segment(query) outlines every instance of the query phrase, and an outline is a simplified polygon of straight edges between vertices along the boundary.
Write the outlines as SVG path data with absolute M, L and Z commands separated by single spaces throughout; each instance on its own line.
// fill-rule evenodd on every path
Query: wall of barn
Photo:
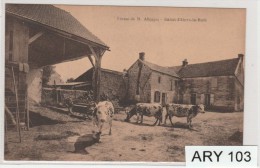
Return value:
M 122 74 L 113 73 L 104 71 L 103 70 L 101 74 L 101 78 L 100 89 L 101 97 L 104 95 L 108 97 L 111 100 L 116 100 L 114 99 L 120 100 L 125 99 L 127 90 L 127 81 L 125 81 Z
M 138 89 L 137 86 L 138 78 L 139 68 L 138 64 L 142 62 L 138 60 L 129 68 L 128 73 L 128 90 L 127 94 L 128 100 L 129 103 L 134 102 L 151 102 L 151 76 L 152 72 L 151 69 L 144 64 L 141 71 L 139 89 L 139 95 L 136 95 L 137 89 Z
M 209 97 L 210 101 L 208 106 L 206 107 L 211 110 L 224 111 L 234 111 L 235 109 L 235 95 L 236 97 L 235 77 L 233 76 L 219 76 L 217 77 L 207 77 L 187 78 L 183 79 L 183 80 L 181 84 L 180 96 L 178 97 L 183 97 L 182 100 L 180 98 L 179 101 L 180 103 L 189 104 L 191 104 L 192 99 L 191 98 L 192 94 L 195 95 L 196 99 L 196 104 L 207 104 L 206 102 L 207 97 Z
M 30 101 L 30 104 L 35 103 L 33 104 L 37 103 L 36 104 L 41 102 L 42 88 L 42 69 L 40 68 L 31 68 L 28 74 L 27 75 L 27 79 L 28 93 L 28 97 Z
M 6 17 L 5 32 L 5 90 L 5 105 L 11 112 L 15 116 L 17 109 L 17 105 L 18 105 L 20 114 L 20 121 L 25 123 L 26 118 L 24 117 L 26 112 L 26 104 L 27 106 L 26 97 L 27 93 L 26 82 L 26 77 L 29 70 L 28 61 L 28 51 L 29 33 L 29 29 L 27 25 L 23 22 L 7 15 Z M 19 94 L 18 95 L 18 104 L 17 104 L 15 93 Z M 16 90 L 15 92 L 14 86 L 16 86 Z
M 178 78 L 175 78 L 173 77 L 159 72 L 153 71 L 151 77 L 151 102 L 155 102 L 155 92 L 158 91 L 160 92 L 160 102 L 158 103 L 162 103 L 162 94 L 165 93 L 166 93 L 166 103 L 171 103 L 176 102 L 177 95 L 178 91 L 178 86 L 176 86 L 176 81 L 178 81 Z
M 244 88 L 242 84 L 241 84 L 239 80 L 235 80 L 235 108 L 234 106 L 236 112 L 237 111 L 243 111 L 244 107 Z

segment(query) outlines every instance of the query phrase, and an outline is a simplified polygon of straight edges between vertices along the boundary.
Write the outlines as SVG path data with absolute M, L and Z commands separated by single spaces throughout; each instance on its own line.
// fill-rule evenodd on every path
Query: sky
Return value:
M 105 68 L 120 71 L 127 69 L 138 59 L 139 52 L 145 52 L 145 59 L 150 62 L 163 66 L 173 66 L 180 65 L 185 58 L 190 64 L 220 60 L 224 59 L 235 58 L 240 53 L 245 54 L 245 45 L 246 9 L 231 9 L 209 8 L 188 8 L 166 7 L 136 7 L 102 6 L 83 6 L 55 5 L 58 7 L 69 12 L 90 31 L 104 42 L 110 47 L 110 51 L 106 51 L 102 59 L 102 68 Z M 62 77 L 65 82 L 68 77 L 76 78 L 92 66 L 87 58 L 82 59 L 56 65 L 56 70 Z

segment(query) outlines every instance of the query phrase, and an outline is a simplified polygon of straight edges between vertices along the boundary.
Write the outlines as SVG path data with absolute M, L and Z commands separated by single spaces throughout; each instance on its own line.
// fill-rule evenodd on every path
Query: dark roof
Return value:
M 146 61 L 142 61 L 145 65 L 146 65 L 152 70 L 162 73 L 172 76 L 177 77 L 179 77 L 179 75 L 175 72 L 173 68 L 160 66 Z M 141 61 L 140 59 L 138 60 Z
M 109 47 L 97 37 L 88 30 L 76 19 L 68 12 L 66 11 L 53 6 L 53 5 L 31 4 L 7 4 L 6 7 L 6 12 L 10 14 L 42 24 L 74 35 L 103 46 L 107 48 Z
M 75 82 L 79 82 L 92 81 L 92 77 L 94 68 L 93 67 L 91 68 L 82 74 L 73 81 Z M 121 75 L 124 73 L 116 71 L 102 68 L 101 69 L 102 72 L 106 72 L 111 73 L 115 75 Z
M 225 76 L 234 75 L 239 61 L 239 58 L 233 58 L 235 59 L 230 59 L 218 61 L 202 63 L 194 64 L 189 64 L 184 67 L 180 66 L 175 66 L 170 68 L 177 70 L 179 69 L 180 70 L 176 72 L 178 73 L 180 77 L 188 78 L 189 77 L 200 77 L 219 76 Z
M 72 86 L 80 84 L 84 84 L 86 82 L 71 82 L 67 83 L 55 84 L 57 86 Z M 52 85 L 54 85 L 53 83 Z

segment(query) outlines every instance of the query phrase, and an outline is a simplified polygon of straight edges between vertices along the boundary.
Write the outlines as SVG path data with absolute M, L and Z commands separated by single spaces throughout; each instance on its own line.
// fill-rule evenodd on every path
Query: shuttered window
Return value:
M 158 83 L 161 83 L 161 77 L 159 75 L 158 79 Z
M 154 102 L 160 102 L 160 92 L 159 91 L 155 91 L 154 96 Z
M 210 105 L 214 105 L 214 94 L 210 94 Z
M 170 90 L 173 91 L 173 86 L 174 88 L 173 84 L 173 80 L 170 80 Z
M 201 99 L 200 103 L 203 104 L 205 104 L 205 95 L 203 94 L 201 94 Z

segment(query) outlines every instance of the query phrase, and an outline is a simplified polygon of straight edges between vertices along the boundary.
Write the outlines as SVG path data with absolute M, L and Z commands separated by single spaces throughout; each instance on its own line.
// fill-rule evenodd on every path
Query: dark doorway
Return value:
M 210 105 L 210 94 L 205 94 L 205 105 L 207 109 Z
M 196 103 L 196 94 L 191 94 L 191 104 L 195 105 Z

